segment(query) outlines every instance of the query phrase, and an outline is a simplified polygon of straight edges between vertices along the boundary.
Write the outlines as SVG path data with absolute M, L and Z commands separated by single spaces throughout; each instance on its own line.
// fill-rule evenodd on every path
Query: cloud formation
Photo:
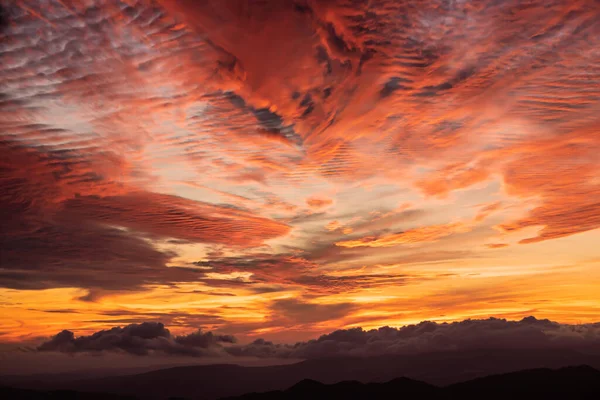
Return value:
M 287 344 L 258 339 L 243 345 L 235 344 L 236 339 L 229 335 L 219 335 L 199 330 L 188 335 L 174 336 L 160 323 L 147 323 L 129 325 L 123 328 L 118 327 L 75 338 L 73 332 L 64 330 L 38 347 L 37 351 L 55 351 L 67 353 L 90 352 L 123 352 L 141 356 L 157 354 L 186 355 L 195 357 L 220 355 L 224 357 L 233 356 L 272 358 L 312 359 L 347 356 L 365 356 L 416 354 L 443 351 L 462 351 L 480 349 L 570 349 L 584 351 L 600 351 L 600 324 L 567 325 L 531 317 L 527 317 L 519 321 L 508 321 L 504 319 L 471 320 L 449 323 L 424 322 L 399 328 L 385 327 L 369 330 L 355 328 L 338 330 L 309 341 Z M 290 309 L 289 302 L 277 307 Z
M 273 314 L 272 318 L 276 320 L 281 320 L 285 324 L 304 324 L 339 319 L 358 309 L 357 305 L 350 303 L 323 304 L 304 302 L 297 299 L 288 298 L 274 301 L 269 307 Z
M 307 359 L 343 356 L 363 356 L 415 354 L 442 351 L 458 351 L 480 349 L 554 349 L 562 348 L 595 351 L 600 348 L 600 324 L 569 325 L 561 324 L 546 320 L 539 320 L 533 317 L 527 317 L 520 321 L 509 321 L 502 319 L 472 320 L 450 323 L 423 322 L 398 328 L 386 327 L 370 330 L 359 328 L 339 330 L 310 341 L 297 343 L 293 345 L 278 344 L 260 339 L 245 346 L 234 346 L 227 351 L 236 355 L 252 355 L 260 357 L 285 357 Z
M 404 244 L 409 244 L 435 241 L 441 238 L 457 233 L 462 233 L 470 231 L 472 226 L 458 222 L 449 224 L 410 229 L 404 232 L 388 235 L 381 237 L 367 237 L 356 240 L 341 241 L 336 243 L 336 246 L 351 248 L 354 247 L 389 247 Z
M 75 338 L 74 333 L 68 330 L 63 330 L 46 342 L 37 347 L 37 351 L 43 352 L 52 351 L 67 353 L 78 353 L 119 352 L 142 356 L 156 354 L 183 355 L 196 357 L 213 355 L 217 354 L 223 343 L 235 343 L 235 338 L 229 335 L 216 335 L 211 332 L 203 332 L 199 330 L 188 335 L 174 336 L 169 331 L 162 323 L 150 322 L 144 322 L 140 324 L 133 324 L 122 327 L 115 327 L 108 330 L 101 330 L 89 336 L 80 336 Z
M 322 198 L 312 197 L 305 200 L 308 205 L 308 206 L 314 209 L 318 209 L 326 207 L 332 204 L 333 202 L 331 199 L 327 198 Z
M 213 1 L 26 0 L 4 4 L 0 24 L 0 269 L 0 295 L 10 312 L 0 329 L 15 340 L 35 326 L 39 335 L 49 333 L 37 310 L 52 296 L 52 309 L 83 309 L 59 315 L 74 328 L 98 329 L 107 313 L 122 311 L 121 319 L 133 318 L 114 303 L 128 304 L 147 315 L 166 299 L 191 320 L 202 307 L 216 317 L 214 326 L 258 326 L 272 312 L 304 326 L 321 326 L 328 317 L 373 326 L 444 316 L 525 315 L 531 311 L 563 321 L 594 320 L 600 302 L 591 283 L 596 278 L 600 221 L 600 142 L 598 135 L 600 92 L 600 4 L 597 0 L 465 1 L 430 0 L 324 1 L 311 0 Z M 483 293 L 493 286 L 512 295 L 484 305 L 456 301 L 455 293 Z M 426 302 L 440 292 L 445 310 Z M 354 300 L 368 311 L 354 319 Z M 292 295 L 303 300 L 285 303 Z
M 6 224 L 0 235 L 2 242 L 1 252 L 3 269 L 0 273 L 0 284 L 6 287 L 34 289 L 75 286 L 110 290 L 139 288 L 142 284 L 197 280 L 202 276 L 197 272 L 165 267 L 175 255 L 172 251 L 158 250 L 149 240 L 174 238 L 194 243 L 226 243 L 233 246 L 250 247 L 259 245 L 266 239 L 284 234 L 290 229 L 286 225 L 239 210 L 194 201 L 175 196 L 144 191 L 114 181 L 110 173 L 112 167 L 118 168 L 119 159 L 112 159 L 115 165 L 107 164 L 104 176 L 94 166 L 94 161 L 82 158 L 75 153 L 52 151 L 46 152 L 3 141 L 0 146 L 7 155 L 1 162 L 3 194 L 0 199 L 1 213 Z

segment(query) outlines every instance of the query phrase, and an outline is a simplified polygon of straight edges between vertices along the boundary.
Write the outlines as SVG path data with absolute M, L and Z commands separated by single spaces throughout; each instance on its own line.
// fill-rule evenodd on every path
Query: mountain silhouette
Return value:
M 600 399 L 600 371 L 586 365 L 574 367 L 567 367 L 556 370 L 544 369 L 536 369 L 486 377 L 452 385 L 446 388 L 451 398 L 481 398 L 482 393 L 486 393 L 486 399 L 506 399 L 510 398 L 537 399 Z
M 0 387 L 0 398 L 4 399 L 13 400 L 19 399 L 20 400 L 136 400 L 136 396 L 131 396 L 103 393 L 99 393 L 79 392 L 66 390 L 46 391 L 39 391 L 35 390 L 6 387 Z
M 365 384 L 355 381 L 346 381 L 328 385 L 312 380 L 303 380 L 285 391 L 275 391 L 263 393 L 252 393 L 237 397 L 231 397 L 222 400 L 276 400 L 283 399 L 287 400 L 306 399 L 377 399 L 406 398 L 435 399 L 440 398 L 443 389 L 418 381 L 413 380 L 406 378 L 399 378 L 385 383 L 371 383 Z
M 467 399 L 524 399 L 550 399 L 595 400 L 600 399 L 600 371 L 588 366 L 565 367 L 557 370 L 545 369 L 527 370 L 480 378 L 443 387 L 436 386 L 407 378 L 399 378 L 383 383 L 363 383 L 356 381 L 345 381 L 332 384 L 326 384 L 310 379 L 305 379 L 284 390 L 272 391 L 260 393 L 250 393 L 235 397 L 228 397 L 220 400 L 305 400 L 346 399 L 350 400 L 369 399 L 405 399 L 436 400 Z M 0 397 L 8 399 L 39 400 L 59 399 L 74 400 L 130 400 L 156 397 L 146 395 L 136 396 L 68 391 L 48 391 L 44 392 L 22 389 L 0 388 Z M 186 398 L 170 396 L 171 400 Z M 188 399 L 195 399 L 199 397 L 192 396 Z
M 442 388 L 406 378 L 395 379 L 389 382 L 364 384 L 356 381 L 348 381 L 330 385 L 326 385 L 312 380 L 304 380 L 286 390 L 261 393 L 252 393 L 237 397 L 230 397 L 222 400 L 256 400 L 347 399 L 351 400 L 366 399 L 400 399 L 404 398 L 415 399 L 529 399 L 600 399 L 600 372 L 588 366 L 562 368 L 558 370 L 544 369 L 528 370 L 476 379 Z
M 16 380 L 2 379 L 0 383 L 7 386 L 48 391 L 53 390 L 68 390 L 80 392 L 111 393 L 136 396 L 151 399 L 164 399 L 172 397 L 207 400 L 244 395 L 250 393 L 288 390 L 301 383 L 297 390 L 303 387 L 316 388 L 323 384 L 330 385 L 342 382 L 356 381 L 353 385 L 396 382 L 406 393 L 414 382 L 433 387 L 447 387 L 446 394 L 456 390 L 467 394 L 467 389 L 452 389 L 457 382 L 472 381 L 474 386 L 480 381 L 472 379 L 522 370 L 533 370 L 541 368 L 552 369 L 575 365 L 587 365 L 600 370 L 600 357 L 568 351 L 508 350 L 502 349 L 423 354 L 408 356 L 387 356 L 363 358 L 336 358 L 308 360 L 294 364 L 257 367 L 247 367 L 236 365 L 211 365 L 176 367 L 129 375 L 99 377 L 66 381 L 58 379 L 53 375 L 46 379 L 38 375 L 32 381 L 22 377 Z M 527 379 L 537 382 L 537 375 L 528 375 Z M 494 381 L 484 381 L 485 386 L 493 385 Z M 502 391 L 494 389 L 494 394 Z

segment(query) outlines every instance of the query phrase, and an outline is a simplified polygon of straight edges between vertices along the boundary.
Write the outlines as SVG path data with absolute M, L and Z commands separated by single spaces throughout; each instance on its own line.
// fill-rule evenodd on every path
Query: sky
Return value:
M 466 1 L 462 0 L 261 0 L 152 1 L 148 0 L 25 0 L 4 2 L 0 30 L 0 343 L 45 343 L 47 349 L 87 350 L 87 335 L 116 328 L 116 336 L 147 329 L 163 339 L 160 350 L 179 353 L 184 346 L 226 346 L 233 334 L 237 343 L 302 342 L 339 329 L 397 327 L 426 320 L 440 323 L 494 317 L 517 322 L 530 315 L 559 324 L 593 324 L 600 314 L 600 2 L 593 0 Z

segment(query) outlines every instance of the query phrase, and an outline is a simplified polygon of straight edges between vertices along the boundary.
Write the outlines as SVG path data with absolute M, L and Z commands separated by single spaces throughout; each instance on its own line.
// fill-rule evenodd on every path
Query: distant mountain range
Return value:
M 0 398 L 47 399 L 122 399 L 126 398 L 159 399 L 177 398 L 207 400 L 237 396 L 241 399 L 352 398 L 417 398 L 421 399 L 434 398 L 526 398 L 530 400 L 545 398 L 549 395 L 563 394 L 562 399 L 589 398 L 600 399 L 600 371 L 600 357 L 571 351 L 497 350 L 480 350 L 478 351 L 423 354 L 408 356 L 388 356 L 364 358 L 336 358 L 304 361 L 295 364 L 260 367 L 246 367 L 234 365 L 216 365 L 167 368 L 139 374 L 64 381 L 38 376 L 33 380 L 8 378 L 0 379 L 1 385 L 30 390 L 22 393 L 10 388 L 0 392 Z M 583 367 L 554 369 L 575 365 L 587 365 Z M 596 393 L 598 397 L 585 397 L 588 393 Z M 270 392 L 262 394 L 248 394 L 254 392 Z M 31 392 L 32 388 L 45 393 Z M 96 393 L 110 393 L 115 395 L 104 395 Z
M 225 400 L 258 400 L 343 399 L 347 400 L 372 399 L 452 399 L 528 399 L 559 399 L 563 400 L 600 399 L 600 371 L 587 366 L 561 368 L 557 370 L 545 369 L 528 370 L 481 378 L 440 388 L 423 382 L 401 377 L 385 383 L 371 383 L 365 384 L 354 381 L 346 381 L 330 385 L 326 385 L 312 380 L 304 380 L 286 390 L 247 394 L 239 397 L 230 397 Z
M 298 400 L 343 399 L 347 400 L 372 399 L 419 399 L 423 400 L 484 399 L 492 400 L 509 399 L 522 400 L 543 399 L 595 400 L 600 399 L 600 371 L 588 366 L 563 367 L 557 370 L 545 369 L 534 369 L 486 377 L 442 387 L 407 378 L 399 378 L 383 383 L 362 383 L 355 381 L 345 381 L 329 385 L 308 379 L 303 380 L 286 390 L 246 394 L 241 396 L 225 398 L 222 400 Z M 24 389 L 0 388 L 0 396 L 5 399 L 44 400 L 133 400 L 138 396 L 68 391 L 37 391 Z M 169 397 L 174 400 L 181 397 Z

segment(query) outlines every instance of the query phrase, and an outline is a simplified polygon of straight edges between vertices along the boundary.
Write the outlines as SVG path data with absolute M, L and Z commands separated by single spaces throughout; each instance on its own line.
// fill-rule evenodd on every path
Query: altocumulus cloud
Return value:
M 359 328 L 338 330 L 309 341 L 292 344 L 284 344 L 258 339 L 248 344 L 236 344 L 236 337 L 199 331 L 183 336 L 173 336 L 163 324 L 148 322 L 103 330 L 88 336 L 75 337 L 72 331 L 64 330 L 38 347 L 36 351 L 56 351 L 66 353 L 120 352 L 143 356 L 155 354 L 185 355 L 196 357 L 208 356 L 311 359 L 340 356 L 373 356 L 389 354 L 403 355 L 442 351 L 456 351 L 482 349 L 568 349 L 587 351 L 600 351 L 600 323 L 569 325 L 528 317 L 518 321 L 509 321 L 502 319 L 470 320 L 448 323 L 423 322 L 398 328 L 386 327 L 370 330 Z

